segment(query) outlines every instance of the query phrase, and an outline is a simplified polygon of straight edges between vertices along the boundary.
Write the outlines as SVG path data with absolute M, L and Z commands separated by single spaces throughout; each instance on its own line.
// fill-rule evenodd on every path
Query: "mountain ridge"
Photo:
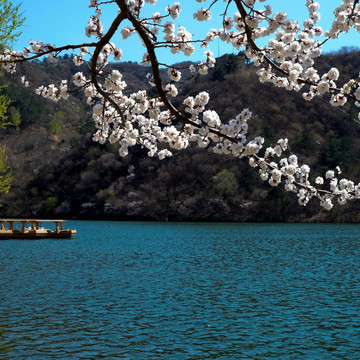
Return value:
M 194 148 L 176 153 L 174 157 L 162 161 L 148 157 L 140 148 L 136 148 L 124 159 L 119 157 L 117 147 L 109 144 L 101 145 L 91 141 L 93 126 L 90 110 L 82 94 L 77 94 L 66 101 L 52 102 L 35 95 L 31 89 L 21 87 L 19 75 L 6 75 L 0 78 L 0 83 L 10 84 L 4 91 L 14 100 L 11 106 L 20 111 L 21 119 L 18 131 L 14 126 L 0 133 L 1 144 L 6 147 L 15 178 L 10 193 L 3 196 L 0 217 L 57 217 L 87 219 L 179 221 L 332 221 L 347 222 L 360 221 L 360 205 L 354 201 L 342 207 L 338 205 L 329 212 L 322 210 L 314 199 L 306 208 L 297 205 L 297 197 L 261 181 L 256 171 L 244 161 Z M 289 137 L 291 150 L 314 169 L 314 176 L 321 175 L 329 167 L 341 166 L 345 176 L 353 180 L 360 178 L 360 126 L 355 116 L 356 108 L 349 103 L 342 109 L 332 108 L 325 96 L 306 103 L 300 93 L 290 93 L 266 84 L 260 84 L 255 73 L 256 69 L 240 54 L 229 54 L 218 59 L 216 67 L 203 77 L 198 76 L 184 77 L 180 85 L 178 104 L 187 96 L 206 90 L 211 96 L 210 108 L 216 110 L 222 118 L 230 120 L 244 107 L 249 107 L 254 114 L 249 127 L 251 136 L 261 135 L 265 137 L 267 146 L 275 143 L 278 138 Z M 79 70 L 69 56 L 60 59 L 56 65 L 44 61 L 23 65 L 22 72 L 31 80 L 36 79 L 46 84 L 71 78 L 71 74 Z M 344 50 L 322 56 L 319 62 L 319 71 L 330 63 L 351 77 L 360 66 L 360 53 L 357 49 Z M 130 91 L 146 87 L 149 92 L 153 91 L 146 78 L 149 69 L 133 63 L 110 65 L 122 72 Z

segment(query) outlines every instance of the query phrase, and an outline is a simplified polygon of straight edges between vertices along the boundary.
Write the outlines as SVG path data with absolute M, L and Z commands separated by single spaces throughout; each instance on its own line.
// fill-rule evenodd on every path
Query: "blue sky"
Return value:
M 28 44 L 29 39 L 38 40 L 59 46 L 67 44 L 73 44 L 90 41 L 84 34 L 88 19 L 94 10 L 88 8 L 90 0 L 13 0 L 14 3 L 22 2 L 21 8 L 26 18 L 22 36 L 14 47 L 18 51 Z M 221 23 L 221 17 L 213 12 L 213 19 L 207 23 L 194 22 L 192 15 L 196 9 L 205 5 L 198 3 L 194 0 L 176 0 L 181 2 L 182 10 L 179 24 L 183 25 L 194 34 L 206 34 L 209 27 L 219 28 Z M 305 0 L 293 0 L 289 1 L 279 0 L 271 0 L 267 2 L 274 10 L 287 12 L 290 18 L 296 19 L 302 22 L 306 17 Z M 124 50 L 124 61 L 141 61 L 142 56 L 145 51 L 141 44 L 132 37 L 124 42 L 120 35 L 113 41 Z M 325 52 L 334 51 L 344 46 L 355 46 L 360 43 L 360 35 L 353 31 L 335 41 L 330 41 L 324 48 Z M 332 10 L 342 2 L 338 0 L 318 0 L 322 17 L 320 24 L 325 30 L 330 26 L 333 17 Z M 215 41 L 210 48 L 216 56 L 226 53 L 237 53 L 236 49 L 227 46 L 221 42 Z M 105 28 L 109 27 L 115 7 L 103 6 L 104 12 L 103 21 Z M 167 52 L 162 55 L 166 56 L 168 61 L 172 63 L 190 59 L 183 56 L 170 56 Z M 164 10 L 166 6 L 175 2 L 170 0 L 159 0 L 156 9 Z M 203 50 L 198 50 L 192 60 L 203 60 Z M 151 10 L 149 14 L 155 12 L 155 7 L 148 5 Z M 218 2 L 221 10 L 224 4 L 222 0 Z M 284 8 L 284 4 L 292 4 Z

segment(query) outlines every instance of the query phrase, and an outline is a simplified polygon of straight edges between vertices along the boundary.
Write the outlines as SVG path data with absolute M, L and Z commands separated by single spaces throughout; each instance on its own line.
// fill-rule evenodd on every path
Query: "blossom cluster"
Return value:
M 325 41 L 320 37 L 325 36 L 325 40 L 339 37 L 341 33 L 346 33 L 352 28 L 360 32 L 360 5 L 357 1 L 345 0 L 334 12 L 335 16 L 331 29 L 325 32 L 317 23 L 320 18 L 319 3 L 312 0 L 306 0 L 306 5 L 309 16 L 301 28 L 299 23 L 288 18 L 285 12 L 278 12 L 274 14 L 270 5 L 266 5 L 262 8 L 256 8 L 257 3 L 267 1 L 245 1 L 240 3 L 240 12 L 235 12 L 232 17 L 226 16 L 223 22 L 223 27 L 219 29 L 211 29 L 206 38 L 206 45 L 217 38 L 232 45 L 238 50 L 243 50 L 246 56 L 257 66 L 261 67 L 258 73 L 261 82 L 269 82 L 278 87 L 298 91 L 305 87 L 303 98 L 309 101 L 315 97 L 326 93 L 330 94 L 330 105 L 335 106 L 343 106 L 349 98 L 356 99 L 355 105 L 360 106 L 360 94 L 359 79 L 352 79 L 341 86 L 337 86 L 336 81 L 339 76 L 338 70 L 334 68 L 321 75 L 314 67 L 315 59 L 322 54 L 321 44 Z M 211 16 L 208 9 L 200 8 L 193 17 L 200 21 L 208 20 Z M 268 46 L 258 47 L 254 41 L 264 37 L 268 37 L 274 34 L 268 41 Z M 268 26 L 260 26 L 266 22 Z
M 126 96 L 124 92 L 126 86 L 121 73 L 116 70 L 112 70 L 103 83 L 103 90 L 110 94 L 112 101 L 106 100 L 80 72 L 74 75 L 74 83 L 78 86 L 84 86 L 84 90 L 88 103 L 93 105 L 93 117 L 97 130 L 93 137 L 95 141 L 102 143 L 109 142 L 119 144 L 120 148 L 119 152 L 121 156 L 127 156 L 130 147 L 138 144 L 147 149 L 149 157 L 157 155 L 161 159 L 172 155 L 171 149 L 178 150 L 187 148 L 191 142 L 196 142 L 199 147 L 212 147 L 214 152 L 229 154 L 239 157 L 258 153 L 265 139 L 258 137 L 247 143 L 248 121 L 252 115 L 248 109 L 244 109 L 236 118 L 231 120 L 226 124 L 222 124 L 219 115 L 213 110 L 205 109 L 210 99 L 208 92 L 201 92 L 195 98 L 187 97 L 183 102 L 186 112 L 190 114 L 188 122 L 180 130 L 176 125 L 176 119 L 166 107 L 161 99 L 148 97 L 146 91 L 141 90 Z M 169 92 L 174 91 L 175 85 L 169 83 L 166 87 Z M 169 149 L 163 148 L 165 143 Z
M 267 181 L 272 186 L 276 186 L 283 182 L 286 191 L 297 193 L 299 205 L 306 206 L 312 197 L 318 198 L 322 207 L 327 210 L 331 210 L 335 198 L 340 205 L 346 204 L 348 200 L 360 199 L 360 183 L 355 185 L 353 181 L 343 178 L 339 180 L 333 170 L 328 170 L 325 175 L 325 179 L 319 175 L 315 180 L 315 185 L 311 185 L 309 180 L 310 172 L 310 167 L 305 164 L 299 164 L 297 155 L 291 154 L 290 156 L 281 158 L 283 151 L 287 149 L 287 139 L 280 139 L 274 148 L 267 148 L 263 157 L 258 156 L 249 158 L 249 164 L 253 167 L 259 167 L 259 173 L 262 180 Z M 337 167 L 337 173 L 341 175 L 341 169 Z M 327 181 L 328 189 L 322 188 Z

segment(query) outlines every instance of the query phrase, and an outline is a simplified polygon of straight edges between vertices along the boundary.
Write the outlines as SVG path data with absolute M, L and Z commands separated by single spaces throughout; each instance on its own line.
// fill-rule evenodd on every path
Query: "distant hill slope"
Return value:
M 259 179 L 256 169 L 250 168 L 245 161 L 193 148 L 183 151 L 164 161 L 149 158 L 139 149 L 135 149 L 125 160 L 119 157 L 116 146 L 96 144 L 91 141 L 93 127 L 90 111 L 82 94 L 77 94 L 66 101 L 54 103 L 35 95 L 32 89 L 22 87 L 18 75 L 6 75 L 0 78 L 0 84 L 9 83 L 5 90 L 13 100 L 12 107 L 21 113 L 21 123 L 1 132 L 0 141 L 6 148 L 15 178 L 11 191 L 2 200 L 1 217 L 18 217 L 155 220 L 226 221 L 360 221 L 360 203 L 355 201 L 343 207 L 337 206 L 330 212 L 322 210 L 314 200 L 305 208 L 297 205 L 296 195 L 287 193 L 280 188 L 273 188 Z M 240 55 L 225 55 L 218 60 L 217 66 L 206 77 L 194 76 L 182 80 L 180 99 L 206 89 L 211 95 L 211 106 L 224 118 L 231 119 L 245 106 L 255 114 L 250 124 L 250 134 L 265 136 L 268 146 L 281 137 L 288 137 L 292 151 L 314 169 L 314 177 L 339 164 L 345 176 L 355 180 L 360 179 L 360 127 L 354 106 L 350 104 L 340 109 L 329 106 L 326 96 L 305 103 L 301 95 L 259 83 L 253 67 Z M 30 80 L 45 84 L 56 83 L 68 78 L 77 70 L 69 56 L 54 64 L 43 62 L 25 64 L 22 70 Z M 344 49 L 338 53 L 325 55 L 321 59 L 319 69 L 324 68 L 330 63 L 346 73 L 357 76 L 356 69 L 360 69 L 360 52 Z M 151 90 L 146 78 L 147 69 L 134 63 L 112 64 L 123 73 L 131 91 L 145 87 Z

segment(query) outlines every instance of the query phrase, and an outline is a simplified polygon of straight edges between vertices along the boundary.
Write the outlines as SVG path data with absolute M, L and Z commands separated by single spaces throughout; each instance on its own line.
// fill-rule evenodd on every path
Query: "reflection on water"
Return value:
M 189 224 L 129 223 L 107 222 L 71 222 L 71 228 L 77 228 L 78 234 L 74 240 L 8 240 L 0 242 L 0 359 L 234 359 L 360 359 L 360 271 L 360 250 L 357 225 Z

